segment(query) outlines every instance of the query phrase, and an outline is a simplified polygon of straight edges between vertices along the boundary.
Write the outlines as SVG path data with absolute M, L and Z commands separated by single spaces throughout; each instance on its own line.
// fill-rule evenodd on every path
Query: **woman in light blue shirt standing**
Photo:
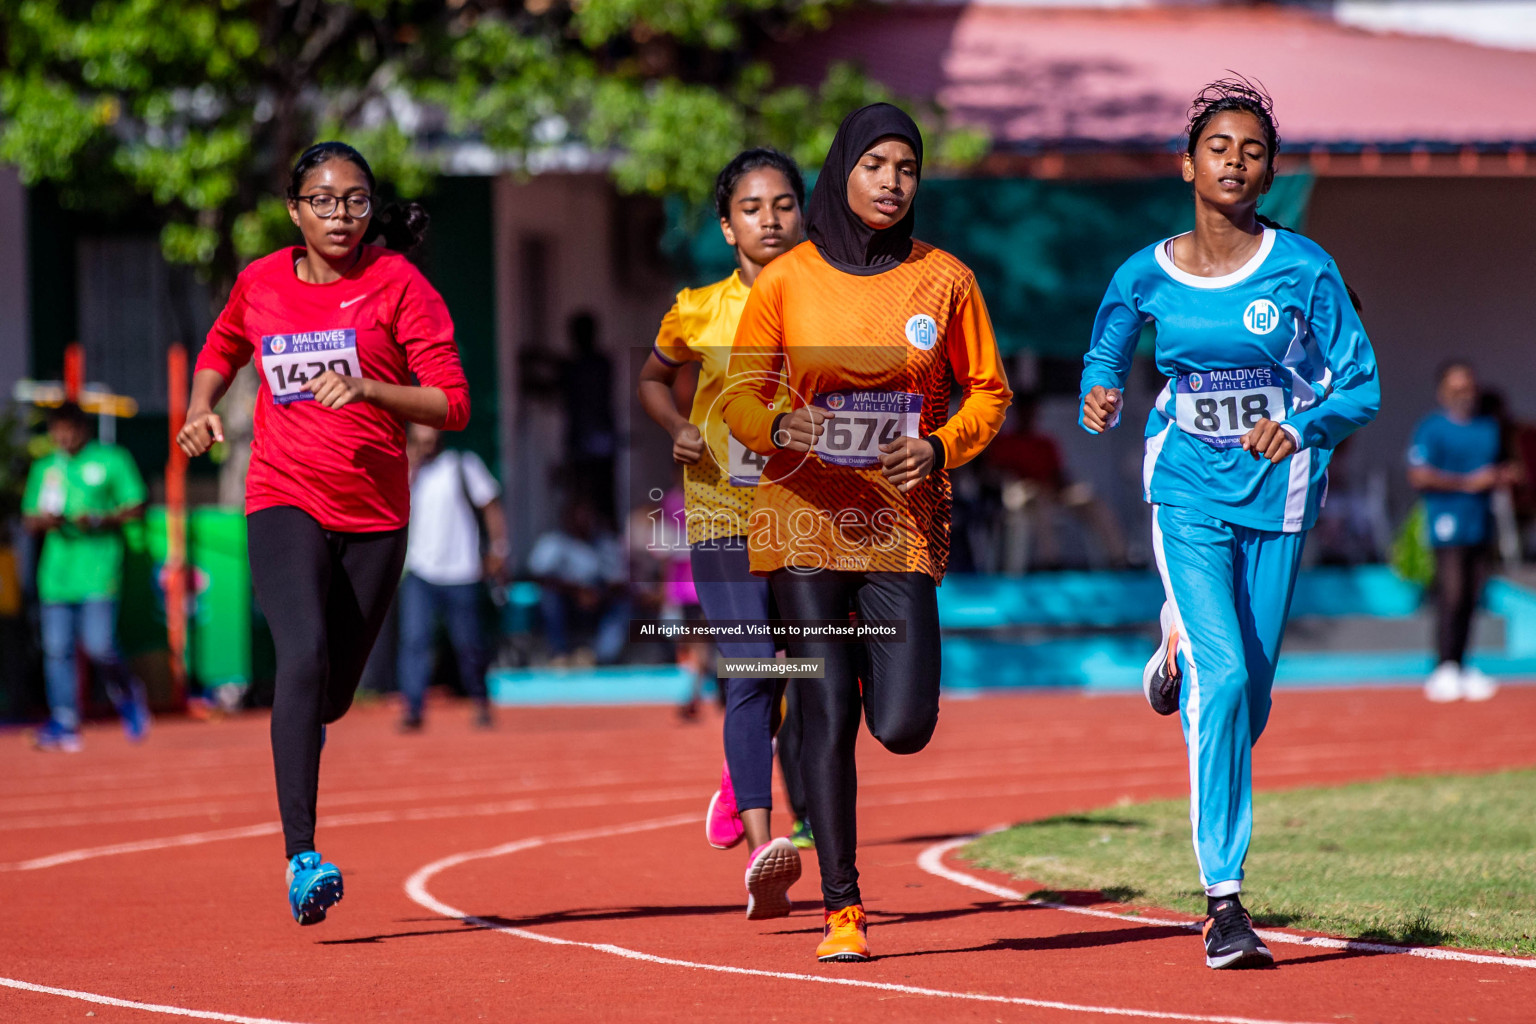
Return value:
M 1326 491 L 1326 468 L 1334 447 L 1378 412 L 1380 397 L 1374 354 L 1346 286 L 1331 257 L 1314 242 L 1259 217 L 1257 203 L 1273 182 L 1279 141 L 1270 99 L 1259 87 L 1240 79 L 1213 83 L 1193 102 L 1182 177 L 1194 187 L 1195 228 L 1135 253 L 1114 275 L 1098 313 L 1082 379 L 1081 425 L 1096 434 L 1119 424 L 1124 380 L 1145 324 L 1156 326 L 1155 364 L 1168 380 L 1147 420 L 1143 477 L 1146 500 L 1153 505 L 1153 548 L 1167 596 L 1161 614 L 1163 642 L 1144 672 L 1144 691 L 1159 714 L 1180 713 L 1189 752 L 1192 820 L 1198 866 L 1209 904 L 1204 934 L 1207 965 L 1218 968 L 1267 965 L 1273 961 L 1239 900 L 1251 834 L 1251 748 L 1267 723 L 1274 671 L 1304 542 Z
M 1501 443 L 1499 423 L 1493 417 L 1477 415 L 1479 388 L 1473 369 L 1464 359 L 1443 363 L 1437 376 L 1437 397 L 1442 408 L 1419 422 L 1408 455 L 1408 480 L 1423 496 L 1429 537 L 1435 560 L 1437 666 L 1425 683 L 1425 696 L 1432 701 L 1485 700 L 1496 694 L 1496 684 L 1479 670 L 1464 665 L 1473 617 L 1489 572 L 1493 491 L 1513 483 L 1513 469 L 1499 463 Z

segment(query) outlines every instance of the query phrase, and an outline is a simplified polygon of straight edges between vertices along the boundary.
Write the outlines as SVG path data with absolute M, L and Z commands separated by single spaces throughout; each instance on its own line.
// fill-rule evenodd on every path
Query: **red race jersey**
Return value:
M 327 369 L 404 386 L 416 384 L 442 389 L 449 403 L 444 430 L 462 430 L 469 418 L 469 396 L 453 335 L 453 324 L 443 299 L 405 255 L 367 244 L 356 266 L 340 280 L 321 286 L 300 281 L 294 266 L 304 249 L 288 247 L 250 264 L 239 277 L 198 358 L 196 370 L 215 369 L 228 381 L 254 357 L 261 381 L 254 414 L 254 431 L 246 494 L 246 514 L 276 506 L 294 506 L 313 516 L 325 529 L 347 532 L 377 532 L 405 527 L 410 517 L 404 425 L 386 410 L 362 401 L 334 411 L 317 404 L 302 385 Z

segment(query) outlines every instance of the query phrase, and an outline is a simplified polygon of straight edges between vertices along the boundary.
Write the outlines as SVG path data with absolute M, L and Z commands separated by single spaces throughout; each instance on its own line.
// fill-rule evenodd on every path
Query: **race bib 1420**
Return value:
M 344 329 L 263 336 L 261 340 L 262 369 L 277 405 L 311 399 L 315 396 L 303 389 L 309 381 L 329 370 L 348 376 L 361 377 L 355 329 Z
M 830 464 L 858 468 L 867 468 L 879 465 L 880 447 L 904 436 L 917 438 L 923 399 L 921 395 L 896 391 L 847 391 L 816 395 L 812 402 L 813 406 L 825 409 L 829 414 L 823 422 L 823 431 L 813 448 L 821 460 Z
M 1216 448 L 1225 449 L 1239 446 L 1242 437 L 1264 419 L 1280 422 L 1285 419 L 1286 409 L 1285 389 L 1279 372 L 1268 368 L 1255 368 L 1179 374 L 1176 385 L 1176 420 L 1181 430 Z

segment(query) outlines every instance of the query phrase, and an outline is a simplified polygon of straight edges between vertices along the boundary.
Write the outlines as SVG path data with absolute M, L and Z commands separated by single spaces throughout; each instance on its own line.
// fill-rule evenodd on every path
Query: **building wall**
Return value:
M 497 364 L 502 470 L 515 559 L 520 565 L 538 534 L 558 523 L 563 495 L 558 485 L 564 461 L 565 410 L 558 392 L 530 387 L 529 360 L 551 362 L 569 355 L 568 320 L 578 312 L 589 311 L 598 319 L 598 345 L 613 363 L 613 408 L 617 427 L 617 516 L 642 499 L 653 487 L 671 482 L 670 446 L 648 421 L 639 424 L 632 396 L 638 368 L 653 341 L 657 324 L 672 300 L 673 285 L 656 247 L 663 221 L 659 202 L 618 195 L 602 175 L 550 174 L 522 182 L 509 176 L 496 181 L 495 204 Z
M 1485 384 L 1503 391 L 1514 416 L 1536 422 L 1536 242 L 1536 178 L 1462 178 L 1412 179 L 1320 178 L 1315 184 L 1306 232 L 1335 257 L 1346 279 L 1362 299 L 1365 322 L 1381 365 L 1383 409 L 1376 423 L 1359 434 L 1349 457 L 1353 466 L 1389 468 L 1389 494 L 1394 517 L 1403 514 L 1412 500 L 1402 473 L 1404 454 L 1415 422 L 1434 407 L 1434 372 L 1439 363 L 1452 356 L 1471 358 Z
M 464 431 L 450 438 L 448 444 L 476 452 L 495 472 L 499 472 L 498 394 L 496 384 L 496 256 L 492 210 L 495 185 L 491 177 L 441 177 L 423 201 L 432 220 L 423 246 L 410 255 L 446 302 L 453 319 L 460 358 L 469 386 L 472 419 Z
M 0 407 L 9 403 L 14 382 L 29 375 L 30 324 L 28 287 L 26 193 L 14 168 L 0 166 Z
M 46 184 L 27 190 L 27 298 L 29 306 L 29 375 L 39 380 L 58 380 L 62 377 L 65 348 L 74 341 L 87 341 L 86 379 L 118 388 L 122 385 L 100 371 L 110 369 L 113 358 L 102 359 L 98 344 L 109 344 L 117 337 L 143 342 L 142 303 L 127 315 L 142 318 L 120 335 L 113 333 L 110 315 L 114 294 L 121 294 L 124 282 L 131 282 L 141 268 L 136 268 L 122 281 L 112 283 L 96 274 L 94 268 L 104 265 L 110 270 L 113 256 L 95 243 L 137 235 L 159 259 L 152 229 L 132 217 L 120 224 L 64 208 L 55 189 Z M 142 393 L 134 396 L 145 404 L 138 416 L 115 423 L 116 441 L 132 454 L 151 489 L 151 500 L 159 500 L 161 476 L 166 455 L 168 423 L 162 394 L 157 398 Z M 191 473 L 197 478 L 216 471 L 205 458 L 193 461 Z M 86 326 L 104 331 L 93 340 L 82 332 Z M 162 283 L 167 280 L 163 267 L 156 273 Z M 93 290 L 104 283 L 111 283 L 104 290 Z

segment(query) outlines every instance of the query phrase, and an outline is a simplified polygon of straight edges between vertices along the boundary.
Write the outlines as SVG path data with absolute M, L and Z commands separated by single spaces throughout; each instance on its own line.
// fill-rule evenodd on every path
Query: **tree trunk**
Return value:
M 220 469 L 219 500 L 221 505 L 243 508 L 253 432 L 253 411 L 259 385 L 254 365 L 247 365 L 236 375 L 219 406 L 229 455 Z

